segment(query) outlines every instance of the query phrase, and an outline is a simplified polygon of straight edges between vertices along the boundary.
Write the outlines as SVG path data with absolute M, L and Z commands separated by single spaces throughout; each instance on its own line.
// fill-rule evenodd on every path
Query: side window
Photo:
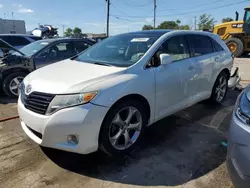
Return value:
M 15 46 L 22 46 L 26 45 L 30 43 L 26 38 L 18 36 L 12 36 L 11 39 L 11 43 Z
M 181 59 L 189 58 L 190 56 L 187 44 L 185 39 L 184 36 L 175 36 L 166 40 L 158 50 L 157 53 L 158 58 L 160 54 L 165 53 L 171 55 L 173 61 L 183 60 Z
M 250 24 L 250 11 L 247 11 L 246 13 L 245 22 L 248 24 Z
M 45 59 L 53 61 L 58 60 L 58 61 L 61 60 L 72 57 L 72 56 L 76 54 L 76 52 L 75 50 L 72 42 L 60 42 L 62 43 L 53 44 L 48 48 L 41 53 L 38 57 L 40 59 Z
M 187 35 L 188 42 L 190 47 L 192 56 L 199 56 L 207 54 L 212 53 L 214 52 L 212 44 L 207 36 L 199 35 Z
M 82 41 L 75 41 L 74 43 L 76 51 L 79 53 L 85 50 L 91 46 L 91 45 L 86 42 Z
M 215 40 L 211 38 L 211 41 L 213 45 L 214 49 L 216 52 L 223 51 L 224 50 L 219 43 L 215 41 Z

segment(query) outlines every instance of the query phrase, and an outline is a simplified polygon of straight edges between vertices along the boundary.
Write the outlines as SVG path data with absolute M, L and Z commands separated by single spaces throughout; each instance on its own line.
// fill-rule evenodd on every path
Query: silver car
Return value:
M 228 146 L 227 160 L 227 164 L 228 170 L 234 185 L 236 188 L 238 187 L 242 188 L 246 187 L 250 187 L 250 85 L 245 89 L 244 89 L 238 97 L 232 117 L 231 125 L 229 133 Z

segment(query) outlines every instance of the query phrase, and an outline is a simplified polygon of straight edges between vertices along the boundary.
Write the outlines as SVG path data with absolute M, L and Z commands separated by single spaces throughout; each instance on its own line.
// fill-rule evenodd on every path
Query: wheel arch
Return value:
M 102 130 L 102 126 L 106 119 L 107 115 L 115 106 L 124 101 L 131 100 L 133 100 L 140 101 L 146 109 L 148 124 L 151 116 L 151 110 L 150 105 L 147 99 L 141 95 L 139 94 L 129 94 L 127 95 L 126 95 L 117 100 L 109 109 L 104 118 L 101 125 L 98 137 L 98 141 L 99 143 L 101 128 Z
M 21 68 L 11 68 L 13 69 L 8 69 L 2 72 L 2 79 L 3 81 L 5 77 L 12 73 L 21 72 L 23 72 L 28 74 L 32 71 L 27 70 L 29 69 Z

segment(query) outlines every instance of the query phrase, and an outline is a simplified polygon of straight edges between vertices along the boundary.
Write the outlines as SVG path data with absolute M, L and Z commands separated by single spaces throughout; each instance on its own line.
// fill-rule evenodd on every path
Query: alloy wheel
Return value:
M 113 119 L 109 128 L 109 140 L 111 144 L 115 149 L 120 150 L 124 150 L 128 148 L 134 144 L 139 137 L 141 133 L 142 127 L 142 116 L 139 110 L 134 107 L 129 106 L 129 107 L 124 108 L 117 113 Z
M 24 78 L 25 77 L 20 76 L 18 77 L 16 77 L 10 81 L 9 85 L 9 89 L 12 94 L 16 96 L 18 96 L 19 92 L 19 87 Z
M 227 81 L 226 77 L 222 76 L 221 76 L 218 81 L 218 84 L 215 90 L 215 94 L 217 102 L 221 102 L 225 96 L 227 89 Z

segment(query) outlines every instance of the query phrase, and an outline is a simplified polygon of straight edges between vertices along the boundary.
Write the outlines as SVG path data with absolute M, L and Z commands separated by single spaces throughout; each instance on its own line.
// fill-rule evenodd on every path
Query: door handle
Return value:
M 189 70 L 191 71 L 195 69 L 195 67 L 193 66 L 189 66 L 188 69 Z

